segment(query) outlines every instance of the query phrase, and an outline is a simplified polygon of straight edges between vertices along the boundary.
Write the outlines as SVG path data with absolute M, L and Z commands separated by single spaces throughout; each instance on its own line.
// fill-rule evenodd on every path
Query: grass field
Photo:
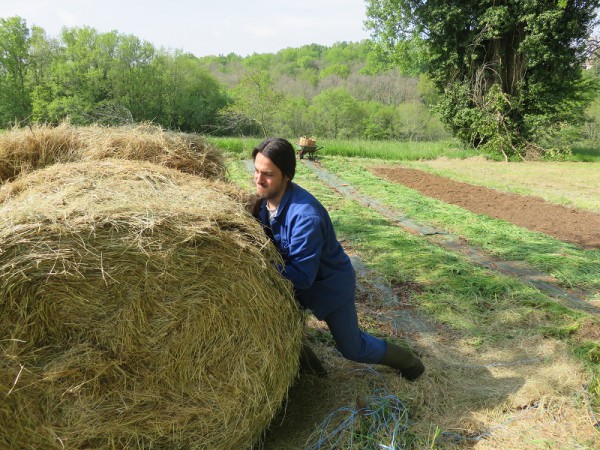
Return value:
M 476 150 L 464 148 L 460 143 L 453 139 L 433 142 L 425 141 L 420 142 L 388 141 L 343 140 L 336 139 L 332 140 L 319 140 L 316 145 L 323 148 L 318 153 L 324 155 L 333 156 L 375 158 L 387 161 L 409 161 L 430 160 L 445 157 L 455 159 L 462 159 L 481 156 Z M 241 156 L 249 155 L 253 147 L 263 139 L 256 137 L 248 137 L 244 138 L 234 137 L 206 137 L 210 142 L 227 152 Z M 585 142 L 573 146 L 571 155 L 565 155 L 564 160 L 575 162 L 600 162 L 600 143 Z M 290 142 L 295 143 L 297 139 L 289 138 Z M 497 157 L 498 162 L 504 158 Z
M 302 380 L 290 397 L 286 417 L 266 439 L 265 448 L 307 448 L 316 426 L 336 409 L 356 405 L 356 399 L 383 388 L 404 403 L 410 424 L 402 429 L 402 448 L 599 448 L 600 433 L 594 425 L 600 412 L 600 322 L 597 316 L 569 308 L 518 279 L 477 266 L 465 258 L 398 227 L 372 209 L 364 207 L 325 186 L 306 166 L 299 164 L 296 181 L 313 192 L 330 211 L 340 241 L 401 296 L 401 302 L 392 306 L 379 302 L 377 292 L 368 293 L 369 302 L 357 303 L 362 326 L 383 338 L 409 343 L 420 352 L 427 367 L 426 377 L 414 384 L 406 383 L 388 371 L 375 366 L 367 375 L 360 365 L 349 364 L 337 355 L 320 322 L 309 321 L 309 336 L 331 373 L 328 381 Z M 365 167 L 391 160 L 328 155 L 324 151 L 320 165 L 369 196 L 418 220 L 446 228 L 496 257 L 522 261 L 558 278 L 563 286 L 581 288 L 590 294 L 591 301 L 600 301 L 600 250 L 583 250 L 537 233 L 529 233 L 502 221 L 481 217 L 383 181 L 366 172 Z M 418 161 L 412 156 L 394 158 L 405 164 L 460 180 L 529 195 L 541 195 L 553 202 L 597 211 L 598 163 L 494 163 L 481 158 L 452 158 L 440 151 L 445 157 Z M 363 448 L 351 442 L 369 442 L 383 445 L 389 436 L 363 423 L 341 442 L 339 448 Z M 229 158 L 230 178 L 251 190 L 249 171 L 239 159 L 248 157 L 247 150 L 257 141 L 248 141 Z M 421 329 L 413 328 L 417 322 L 425 324 Z M 407 313 L 414 320 L 402 322 Z

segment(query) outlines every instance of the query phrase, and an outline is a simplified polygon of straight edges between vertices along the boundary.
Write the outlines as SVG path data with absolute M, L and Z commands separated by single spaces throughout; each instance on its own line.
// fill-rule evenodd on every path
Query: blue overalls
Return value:
M 337 240 L 332 222 L 326 209 L 312 194 L 291 181 L 274 217 L 269 221 L 266 200 L 262 200 L 259 211 L 259 218 L 284 260 L 284 265 L 278 268 L 282 275 L 293 283 L 297 300 L 302 307 L 311 311 L 318 319 L 326 322 L 340 352 L 345 358 L 362 363 L 380 363 L 387 348 L 386 342 L 366 333 L 359 328 L 355 304 L 356 275 L 350 260 Z

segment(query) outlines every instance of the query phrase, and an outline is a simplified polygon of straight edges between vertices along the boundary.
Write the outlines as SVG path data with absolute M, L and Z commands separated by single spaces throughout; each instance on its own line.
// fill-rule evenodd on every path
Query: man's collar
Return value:
M 280 213 L 287 205 L 289 203 L 292 192 L 296 185 L 291 181 L 290 181 L 286 190 L 277 208 L 277 213 L 275 217 L 279 216 Z M 261 214 L 264 214 L 265 217 L 268 217 L 267 208 L 267 202 L 264 198 L 261 203 Z
M 286 207 L 289 202 L 292 192 L 295 187 L 295 184 L 291 181 L 289 181 L 288 184 L 287 188 L 281 200 L 277 209 L 278 211 L 278 215 L 280 211 L 281 211 Z

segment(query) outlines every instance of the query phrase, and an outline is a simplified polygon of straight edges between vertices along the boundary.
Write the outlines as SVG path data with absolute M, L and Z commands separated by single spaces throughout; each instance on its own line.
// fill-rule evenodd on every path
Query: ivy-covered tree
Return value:
M 428 53 L 428 73 L 441 95 L 437 108 L 441 118 L 460 139 L 474 146 L 503 153 L 506 159 L 513 155 L 524 155 L 530 150 L 545 151 L 533 143 L 539 143 L 541 134 L 564 123 L 573 123 L 584 118 L 583 112 L 590 99 L 590 86 L 582 79 L 582 67 L 585 57 L 586 39 L 590 34 L 600 0 L 367 0 L 367 25 L 379 46 L 392 50 L 417 37 L 422 38 Z

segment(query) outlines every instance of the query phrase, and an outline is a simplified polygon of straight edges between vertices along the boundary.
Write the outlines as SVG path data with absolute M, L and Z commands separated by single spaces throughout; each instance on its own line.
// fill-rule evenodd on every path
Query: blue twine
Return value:
M 402 401 L 397 396 L 383 392 L 367 397 L 367 406 L 361 407 L 354 407 L 344 406 L 328 415 L 309 439 L 305 450 L 315 450 L 336 448 L 343 444 L 353 449 L 354 442 L 357 437 L 373 440 L 377 436 L 384 435 L 388 444 L 381 442 L 373 442 L 369 444 L 374 448 L 378 447 L 382 449 L 393 450 L 406 447 L 402 437 L 408 428 L 408 410 Z M 365 431 L 357 436 L 356 428 L 361 425 L 365 426 Z M 333 425 L 340 415 L 345 418 L 337 426 Z

